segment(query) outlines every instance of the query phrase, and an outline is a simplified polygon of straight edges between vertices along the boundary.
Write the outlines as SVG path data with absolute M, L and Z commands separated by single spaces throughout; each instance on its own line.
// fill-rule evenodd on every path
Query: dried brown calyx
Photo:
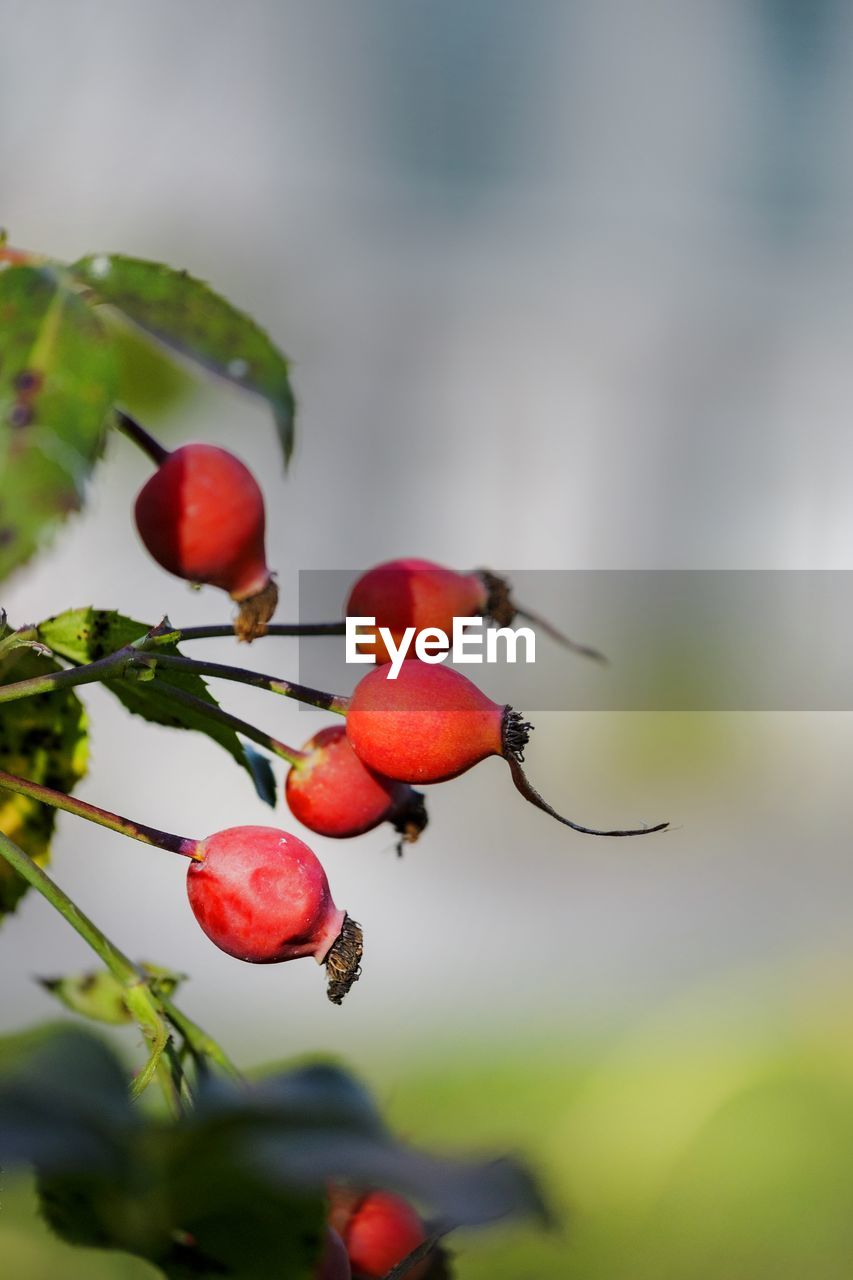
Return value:
M 340 1005 L 352 986 L 361 977 L 361 961 L 363 953 L 363 932 L 361 926 L 346 914 L 340 933 L 324 959 L 327 975 L 327 997 L 333 1004 Z

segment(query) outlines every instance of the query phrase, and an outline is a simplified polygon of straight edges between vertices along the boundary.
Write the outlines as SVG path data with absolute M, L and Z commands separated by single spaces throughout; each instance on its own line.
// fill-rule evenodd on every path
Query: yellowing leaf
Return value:
M 0 704 L 0 769 L 69 793 L 86 772 L 88 752 L 87 720 L 84 707 L 73 690 L 67 689 Z M 54 810 L 27 797 L 0 790 L 0 829 L 41 865 L 47 862 L 56 815 Z M 0 655 L 0 683 L 9 683 L 60 669 L 56 662 L 29 648 L 16 648 Z M 26 890 L 26 885 L 4 862 L 0 862 L 0 919 L 15 907 Z M 5 627 L 0 638 L 10 633 Z

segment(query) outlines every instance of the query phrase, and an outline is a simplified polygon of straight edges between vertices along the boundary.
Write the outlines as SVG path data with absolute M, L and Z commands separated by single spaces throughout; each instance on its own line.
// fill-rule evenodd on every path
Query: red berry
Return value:
M 143 542 L 154 559 L 166 570 L 188 581 L 213 585 L 227 591 L 242 607 L 237 633 L 248 640 L 261 633 L 274 610 L 278 594 L 265 560 L 265 513 L 262 493 L 250 470 L 228 451 L 206 444 L 188 444 L 167 455 L 139 493 L 135 507 L 136 524 Z
M 391 660 L 377 627 L 383 626 L 391 630 L 395 644 L 399 644 L 406 628 L 414 626 L 418 631 L 428 628 L 439 628 L 449 635 L 452 631 L 454 616 L 478 616 L 486 611 L 489 594 L 479 573 L 463 574 L 425 560 L 410 558 L 383 563 L 364 573 L 352 587 L 345 609 L 346 616 L 374 617 L 376 621 L 373 642 L 368 638 L 364 646 L 366 652 L 375 653 L 379 664 Z M 364 627 L 364 633 L 369 636 L 369 629 Z
M 314 1280 L 351 1280 L 352 1272 L 345 1244 L 338 1233 L 332 1227 L 327 1227 L 326 1231 L 324 1251 L 314 1275 Z
M 434 783 L 451 779 L 491 755 L 502 756 L 509 765 L 514 784 L 524 798 L 565 825 L 587 834 L 621 836 L 646 834 L 663 829 L 668 823 L 636 829 L 601 830 L 581 825 L 557 813 L 528 781 L 521 764 L 531 725 L 510 707 L 496 704 L 464 676 L 452 668 L 427 664 L 412 659 L 403 661 L 396 679 L 388 679 L 385 667 L 375 667 L 357 684 L 346 711 L 348 738 L 358 757 L 370 768 L 403 782 Z
M 386 778 L 365 766 L 351 748 L 344 724 L 321 729 L 302 749 L 305 757 L 291 768 L 286 778 L 285 793 L 290 810 L 300 822 L 314 832 L 333 838 L 348 838 L 371 830 L 385 821 L 391 821 L 404 840 L 414 842 L 426 824 L 427 818 L 422 796 L 407 784 Z
M 396 680 L 389 680 L 384 667 L 374 667 L 356 686 L 347 713 L 347 734 L 354 751 L 367 766 L 393 778 L 408 782 L 433 783 L 451 779 L 490 755 L 504 755 L 503 730 L 506 708 L 491 701 L 470 680 L 451 668 L 408 660 L 403 662 Z
M 223 952 L 252 963 L 275 963 L 310 955 L 326 965 L 329 977 L 329 997 L 337 1004 L 358 976 L 361 947 L 361 929 L 334 905 L 324 869 L 308 846 L 295 836 L 274 828 L 247 826 L 226 829 L 201 841 L 188 869 L 187 888 L 191 909 L 204 932 Z
M 572 640 L 542 617 L 516 605 L 508 581 L 486 569 L 463 573 L 423 560 L 410 558 L 386 562 L 369 570 L 358 579 L 351 590 L 345 610 L 345 616 L 375 617 L 373 636 L 365 625 L 360 629 L 366 638 L 360 647 L 367 653 L 375 654 L 377 663 L 387 663 L 392 659 L 378 629 L 383 626 L 391 631 L 395 647 L 399 645 L 407 628 L 412 626 L 418 631 L 434 627 L 449 635 L 453 632 L 453 618 L 482 616 L 502 627 L 509 627 L 518 616 L 534 624 L 563 646 L 583 656 L 606 663 L 601 651 Z
M 353 1272 L 370 1279 L 382 1277 L 428 1238 L 422 1219 L 405 1200 L 388 1192 L 376 1191 L 363 1196 L 355 1205 L 342 1233 Z M 407 1274 L 407 1280 L 424 1280 L 432 1264 L 428 1258 L 413 1267 Z

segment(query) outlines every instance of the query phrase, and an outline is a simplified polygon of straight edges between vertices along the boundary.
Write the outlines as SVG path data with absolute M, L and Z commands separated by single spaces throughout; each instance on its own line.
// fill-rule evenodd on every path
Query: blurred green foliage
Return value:
M 837 976 L 846 966 L 829 961 L 824 1004 L 815 1007 L 814 982 L 769 988 L 739 976 L 725 987 L 706 992 L 598 1042 L 560 1043 L 519 1026 L 508 1041 L 464 1045 L 445 1039 L 420 1058 L 377 1071 L 379 1093 L 397 1130 L 419 1144 L 462 1151 L 507 1147 L 535 1161 L 563 1218 L 562 1228 L 546 1236 L 536 1229 L 498 1228 L 453 1236 L 459 1280 L 537 1280 L 566 1277 L 600 1280 L 842 1280 L 850 1275 L 853 1239 L 853 1037 L 846 1014 L 853 982 Z M 29 1188 L 13 1183 L 3 1188 L 0 1251 L 18 1280 L 37 1280 L 60 1273 L 65 1280 L 141 1280 L 152 1273 L 143 1263 L 72 1251 L 49 1240 L 38 1222 Z

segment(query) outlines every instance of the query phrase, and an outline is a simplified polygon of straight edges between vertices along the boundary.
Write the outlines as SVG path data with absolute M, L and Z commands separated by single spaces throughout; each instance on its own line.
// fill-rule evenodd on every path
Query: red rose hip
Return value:
M 490 755 L 502 755 L 505 708 L 491 701 L 478 687 L 451 667 L 431 666 L 412 659 L 403 662 L 396 680 L 388 680 L 385 667 L 376 667 L 361 679 L 353 694 L 347 713 L 346 731 L 354 751 L 367 766 L 393 778 L 414 783 L 433 783 L 451 779 Z
M 427 1231 L 421 1219 L 411 1205 L 397 1195 L 382 1191 L 373 1191 L 356 1202 L 349 1217 L 341 1231 L 353 1272 L 357 1275 L 373 1279 L 383 1277 L 427 1239 Z M 426 1280 L 432 1265 L 432 1259 L 427 1257 L 408 1272 L 409 1280 Z
M 390 656 L 377 628 L 383 626 L 390 630 L 397 646 L 409 626 L 419 631 L 427 628 L 438 628 L 450 635 L 454 618 L 458 616 L 477 616 L 485 612 L 488 604 L 488 591 L 477 573 L 463 574 L 425 560 L 410 558 L 386 562 L 364 573 L 352 587 L 345 609 L 346 616 L 375 617 L 376 628 L 364 645 L 365 651 L 375 653 L 378 664 L 390 661 Z
M 327 967 L 330 1000 L 338 1004 L 359 975 L 362 941 L 360 927 L 334 905 L 325 871 L 309 847 L 297 837 L 275 828 L 249 826 L 226 829 L 199 842 L 186 878 L 190 906 L 200 926 L 215 945 L 232 956 L 253 963 L 277 963 L 310 955 Z
M 301 757 L 288 772 L 285 785 L 285 794 L 290 810 L 300 822 L 314 832 L 333 838 L 349 838 L 364 833 L 387 821 L 392 823 L 404 842 L 414 842 L 427 823 L 423 796 L 406 783 L 387 778 L 367 767 L 352 750 L 344 724 L 321 729 L 302 749 Z
M 211 445 L 195 443 L 184 446 L 164 456 L 157 469 L 138 494 L 135 507 L 136 523 L 141 539 L 154 559 L 166 570 L 191 582 L 213 585 L 226 591 L 241 605 L 236 627 L 239 638 L 249 640 L 262 633 L 277 604 L 277 590 L 265 558 L 265 513 L 263 497 L 254 476 L 242 462 L 226 450 Z
M 346 713 L 347 734 L 354 751 L 365 765 L 391 778 L 414 783 L 438 783 L 455 777 L 490 756 L 501 756 L 509 766 L 513 782 L 524 798 L 565 825 L 586 834 L 616 836 L 641 835 L 664 829 L 668 823 L 635 829 L 598 830 L 575 822 L 556 812 L 533 787 L 521 766 L 531 727 L 513 708 L 493 702 L 472 682 L 453 668 L 431 665 L 412 659 L 403 661 L 395 679 L 389 679 L 386 667 L 376 667 L 361 679 L 348 702 Z
M 483 617 L 502 627 L 509 627 L 517 617 L 531 622 L 565 647 L 583 656 L 607 662 L 600 651 L 572 640 L 542 617 L 515 604 L 508 581 L 485 569 L 461 572 L 422 559 L 402 558 L 377 565 L 360 576 L 351 589 L 345 608 L 345 616 L 372 617 L 377 621 L 372 636 L 364 624 L 361 629 L 366 638 L 361 647 L 367 653 L 375 654 L 378 663 L 387 663 L 392 659 L 378 629 L 383 626 L 390 631 L 395 646 L 399 646 L 407 628 L 414 627 L 416 632 L 436 628 L 451 636 L 455 617 Z

